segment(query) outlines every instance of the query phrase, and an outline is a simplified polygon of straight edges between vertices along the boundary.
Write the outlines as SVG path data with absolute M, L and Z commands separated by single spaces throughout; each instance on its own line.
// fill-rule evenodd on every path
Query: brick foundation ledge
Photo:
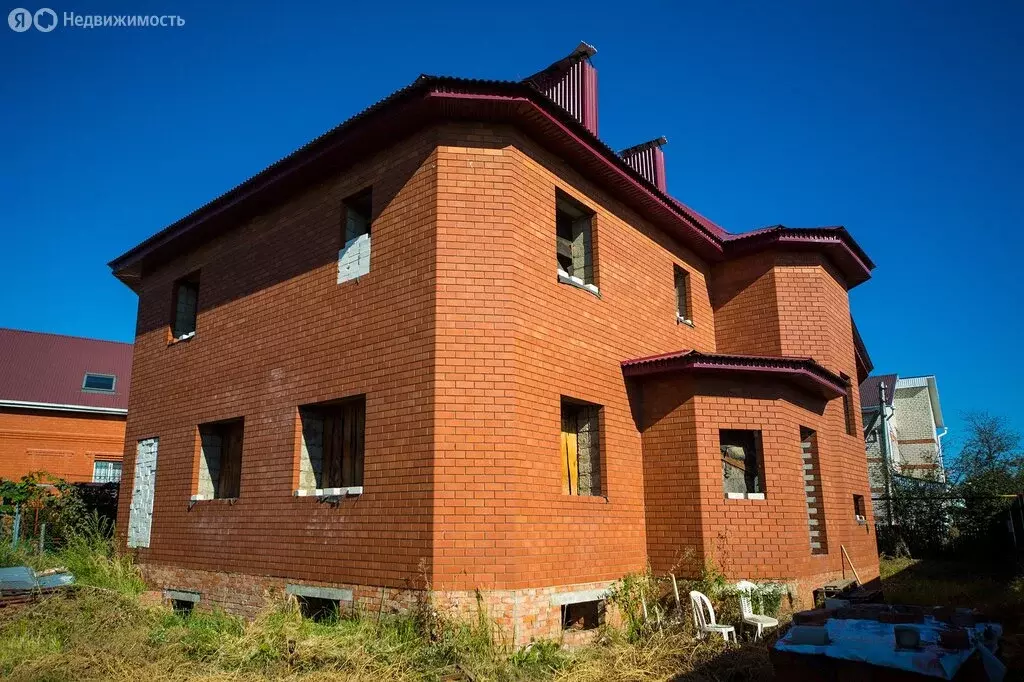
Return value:
M 332 594 L 351 595 L 350 601 L 341 601 L 342 610 L 357 608 L 368 612 L 401 613 L 415 608 L 427 596 L 423 590 L 307 581 L 297 582 L 285 578 L 183 568 L 175 566 L 145 563 L 140 565 L 144 579 L 153 590 L 194 592 L 200 595 L 195 607 L 201 610 L 209 610 L 216 607 L 234 615 L 252 618 L 270 602 L 283 598 L 289 587 L 299 585 L 309 588 L 326 588 Z M 602 599 L 614 580 L 601 582 L 510 590 L 434 591 L 429 595 L 433 605 L 439 612 L 459 619 L 476 621 L 482 608 L 495 628 L 496 637 L 503 643 L 519 647 L 537 639 L 552 639 L 570 646 L 587 642 L 596 634 L 596 630 L 562 630 L 562 608 L 566 604 Z M 609 604 L 604 614 L 605 622 L 617 626 L 620 618 Z

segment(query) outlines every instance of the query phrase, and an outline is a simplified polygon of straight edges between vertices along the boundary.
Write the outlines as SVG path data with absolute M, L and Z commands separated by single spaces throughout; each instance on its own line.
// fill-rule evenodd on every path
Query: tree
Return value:
M 986 412 L 972 412 L 965 415 L 966 437 L 961 453 L 951 469 L 951 481 L 961 489 L 961 494 L 1013 494 L 1021 492 L 1024 479 L 1024 455 L 1021 451 L 1021 435 L 1009 427 L 1004 417 L 991 415 Z

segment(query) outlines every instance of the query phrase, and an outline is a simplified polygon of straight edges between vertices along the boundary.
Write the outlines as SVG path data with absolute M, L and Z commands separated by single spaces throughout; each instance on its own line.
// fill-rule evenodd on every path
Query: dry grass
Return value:
M 6 556 L 7 563 L 29 561 L 38 567 L 60 563 L 72 568 L 82 584 L 78 589 L 25 606 L 0 610 L 0 678 L 29 681 L 145 680 L 149 682 L 185 680 L 385 680 L 493 681 L 564 680 L 575 682 L 668 680 L 673 678 L 714 681 L 766 679 L 772 675 L 765 645 L 729 646 L 720 641 L 697 642 L 680 627 L 633 632 L 631 637 L 612 629 L 602 632 L 598 643 L 569 651 L 552 642 L 538 642 L 516 651 L 493 644 L 486 620 L 470 624 L 449 622 L 425 609 L 416 614 L 378 618 L 356 614 L 322 625 L 302 618 L 294 600 L 271 603 L 252 623 L 220 613 L 196 613 L 185 618 L 161 607 L 144 607 L 137 598 L 144 586 L 129 560 L 112 557 L 106 546 L 79 544 L 53 557 Z
M 561 680 L 568 682 L 688 680 L 695 682 L 734 682 L 773 678 L 766 644 L 725 645 L 721 640 L 696 641 L 680 626 L 624 633 L 608 629 L 594 645 L 568 651 L 551 642 L 539 642 L 517 652 L 492 643 L 486 623 L 457 624 L 424 613 L 403 616 L 365 617 L 358 614 L 322 625 L 302 618 L 294 601 L 272 603 L 251 623 L 219 613 L 199 613 L 183 618 L 163 608 L 142 606 L 137 597 L 143 586 L 130 562 L 113 558 L 101 547 L 70 547 L 63 556 L 32 559 L 40 564 L 59 562 L 73 566 L 84 584 L 79 590 L 22 607 L 0 610 L 0 676 L 16 681 L 141 680 L 152 682 L 187 680 L 247 681 L 262 680 L 390 680 L 484 681 Z M 978 604 L 995 602 L 1023 604 L 1024 592 L 993 577 L 971 576 L 906 560 L 886 561 L 882 565 L 883 580 L 889 599 L 906 603 Z

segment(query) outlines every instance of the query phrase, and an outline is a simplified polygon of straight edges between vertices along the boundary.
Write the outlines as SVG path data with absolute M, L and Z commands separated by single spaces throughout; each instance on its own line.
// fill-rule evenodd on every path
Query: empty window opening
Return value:
M 296 596 L 302 617 L 321 623 L 337 621 L 340 609 L 340 601 L 322 598 L 302 596 Z
M 363 486 L 365 419 L 365 395 L 355 398 L 334 402 L 299 407 L 302 435 L 299 488 L 305 490 L 359 487 Z
M 827 533 L 825 518 L 825 508 L 823 503 L 819 453 L 816 431 L 802 426 L 800 430 L 803 480 L 807 512 L 811 554 L 828 554 Z
M 236 498 L 240 496 L 240 486 L 243 437 L 243 419 L 200 425 L 199 429 L 201 442 L 200 465 L 198 493 L 201 499 Z
M 372 190 L 369 188 L 343 201 L 341 246 L 338 265 L 338 283 L 357 278 L 369 273 L 372 214 Z
M 561 405 L 561 460 L 563 493 L 573 495 L 597 496 L 602 494 L 599 430 L 599 420 L 600 406 L 577 402 L 563 398 Z
M 560 192 L 556 199 L 556 248 L 559 274 L 578 284 L 594 284 L 594 278 L 592 234 L 593 213 L 577 202 Z
M 604 623 L 605 617 L 605 600 L 596 600 L 562 605 L 561 610 L 563 630 L 594 630 Z
M 171 599 L 170 601 L 173 612 L 177 615 L 183 617 L 187 617 L 191 615 L 194 609 L 195 603 L 194 601 L 181 599 Z
M 199 287 L 199 273 L 195 272 L 177 281 L 174 286 L 174 300 L 172 324 L 172 335 L 174 339 L 181 339 L 190 337 L 196 333 Z
M 844 374 L 840 374 L 845 384 L 846 392 L 842 399 L 842 403 L 844 414 L 845 428 L 847 435 L 856 435 L 856 422 L 851 399 L 852 391 L 852 383 L 849 377 Z
M 101 392 L 112 393 L 115 389 L 116 377 L 113 375 L 109 375 L 90 373 L 85 373 L 83 381 L 82 390 L 90 392 Z
M 93 477 L 92 479 L 94 483 L 103 483 L 118 482 L 121 480 L 122 468 L 122 462 L 118 461 L 110 461 L 96 460 L 94 463 Z
M 866 519 L 865 502 L 863 495 L 853 494 L 853 502 L 855 517 L 856 520 L 861 522 Z
M 722 460 L 723 482 L 724 492 L 729 496 L 763 494 L 765 490 L 762 475 L 761 432 L 753 430 L 720 430 L 720 448 Z
M 689 273 L 678 266 L 674 266 L 674 276 L 676 303 L 677 320 L 683 322 L 690 323 L 692 320 L 689 301 Z

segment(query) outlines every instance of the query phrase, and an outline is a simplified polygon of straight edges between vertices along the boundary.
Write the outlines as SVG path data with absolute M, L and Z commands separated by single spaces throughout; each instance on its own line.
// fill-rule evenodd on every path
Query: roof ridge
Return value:
M 117 344 L 128 346 L 133 346 L 134 342 L 129 342 L 68 334 L 56 332 L 0 327 L 0 332 L 12 332 L 18 334 L 33 334 L 57 337 L 93 342 Z

